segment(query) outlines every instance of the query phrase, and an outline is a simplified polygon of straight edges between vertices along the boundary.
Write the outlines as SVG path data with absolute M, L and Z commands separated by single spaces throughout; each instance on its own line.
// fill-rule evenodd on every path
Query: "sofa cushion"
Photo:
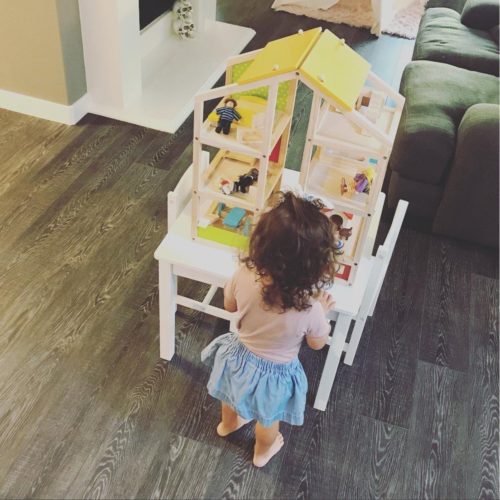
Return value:
M 493 40 L 489 31 L 475 30 L 471 29 L 461 23 L 459 14 L 451 9 L 441 8 L 434 8 L 426 11 L 422 19 L 417 37 L 413 56 L 413 60 L 428 60 L 447 63 L 470 70 L 497 75 L 499 71 L 498 67 L 499 47 L 497 42 Z
M 467 0 L 463 8 L 462 13 L 461 20 L 463 24 L 471 28 L 487 30 L 497 24 L 498 24 L 500 9 L 500 4 L 499 0 Z
M 390 160 L 390 168 L 407 178 L 432 184 L 443 183 L 454 155 L 457 129 L 467 109 L 477 103 L 487 103 L 498 104 L 499 100 L 498 89 L 499 79 L 494 76 L 471 71 L 445 64 L 429 61 L 412 61 L 404 70 L 401 85 L 401 92 L 406 98 L 405 104 Z
M 499 198 L 499 107 L 491 104 L 477 104 L 469 108 L 460 123 L 455 157 L 452 168 L 447 178 L 445 190 L 434 220 L 433 228 L 435 232 L 491 246 L 498 246 L 499 226 L 498 202 Z
M 443 195 L 443 186 L 420 182 L 412 179 L 408 179 L 393 170 L 390 174 L 390 179 L 388 191 L 388 207 L 394 210 L 401 199 L 408 201 L 409 205 L 407 211 L 408 215 L 429 219 L 433 219 L 435 215 Z
M 497 45 L 500 41 L 499 39 L 500 37 L 500 25 L 497 25 L 495 26 L 489 30 L 491 36 L 497 43 Z

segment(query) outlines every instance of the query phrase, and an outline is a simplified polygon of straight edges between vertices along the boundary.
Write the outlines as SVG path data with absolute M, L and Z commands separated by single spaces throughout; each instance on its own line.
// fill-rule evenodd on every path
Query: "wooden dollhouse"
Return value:
M 302 82 L 312 90 L 313 98 L 299 181 L 304 192 L 319 197 L 334 208 L 333 220 L 337 228 L 338 277 L 350 285 L 364 248 L 371 215 L 381 187 L 405 99 L 371 72 L 369 63 L 328 30 L 316 28 L 270 42 L 265 48 L 230 58 L 227 63 L 225 86 L 198 94 L 195 99 L 193 157 L 192 217 L 191 238 L 241 249 L 247 246 L 251 229 L 273 193 L 281 188 L 298 82 Z M 236 100 L 239 119 L 232 122 L 228 134 L 221 132 L 217 110 L 226 106 L 225 101 L 229 98 Z

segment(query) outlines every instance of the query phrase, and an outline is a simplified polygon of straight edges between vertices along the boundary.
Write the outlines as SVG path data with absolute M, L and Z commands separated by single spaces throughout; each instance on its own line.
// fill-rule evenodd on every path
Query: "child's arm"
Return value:
M 325 316 L 334 306 L 335 302 L 330 294 L 322 291 L 317 295 L 317 300 L 321 307 L 323 314 L 316 314 L 312 322 L 311 328 L 309 333 L 306 337 L 307 345 L 314 350 L 319 350 L 323 348 L 328 341 L 330 332 L 330 325 Z
M 320 350 L 325 346 L 328 341 L 329 337 L 328 333 L 327 335 L 321 338 L 315 338 L 308 336 L 306 337 L 306 341 L 309 347 L 314 350 Z
M 229 312 L 237 312 L 236 289 L 236 284 L 241 268 L 238 268 L 232 276 L 227 282 L 224 287 L 224 308 Z
M 231 286 L 231 282 L 229 282 L 225 285 L 224 290 L 224 308 L 229 312 L 236 312 L 237 310 L 237 304 L 233 294 L 232 295 Z

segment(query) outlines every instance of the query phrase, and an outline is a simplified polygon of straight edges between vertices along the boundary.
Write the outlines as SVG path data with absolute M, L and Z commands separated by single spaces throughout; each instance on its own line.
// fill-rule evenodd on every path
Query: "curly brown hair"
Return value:
M 241 261 L 259 276 L 262 283 L 263 300 L 268 307 L 280 309 L 284 311 L 291 308 L 301 311 L 310 308 L 310 298 L 319 290 L 333 283 L 335 270 L 334 234 L 332 222 L 320 210 L 322 206 L 318 199 L 312 202 L 298 196 L 291 192 L 278 193 L 278 203 L 269 211 L 262 214 L 251 236 L 248 254 Z

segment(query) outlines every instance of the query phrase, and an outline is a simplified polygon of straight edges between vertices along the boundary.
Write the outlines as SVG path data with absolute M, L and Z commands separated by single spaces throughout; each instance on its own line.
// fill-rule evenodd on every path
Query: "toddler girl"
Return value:
M 253 462 L 258 468 L 263 466 L 283 447 L 283 437 L 279 431 L 279 422 L 283 421 L 293 425 L 302 425 L 306 399 L 307 381 L 298 354 L 304 335 L 311 349 L 321 349 L 328 340 L 330 326 L 325 316 L 334 303 L 330 295 L 320 290 L 334 281 L 334 240 L 332 223 L 321 211 L 319 205 L 288 192 L 280 194 L 278 204 L 260 218 L 251 236 L 248 255 L 224 288 L 224 307 L 231 312 L 238 311 L 238 334 L 229 333 L 216 338 L 202 351 L 202 360 L 212 368 L 208 386 L 209 394 L 222 401 L 222 419 L 217 428 L 219 436 L 227 436 L 253 419 L 257 421 L 255 429 L 256 440 Z

